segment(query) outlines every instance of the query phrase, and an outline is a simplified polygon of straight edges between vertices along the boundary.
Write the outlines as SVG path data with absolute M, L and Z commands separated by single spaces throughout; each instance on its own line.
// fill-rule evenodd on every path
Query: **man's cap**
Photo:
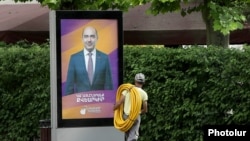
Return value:
M 145 82 L 145 75 L 143 73 L 139 73 L 135 75 L 135 81 L 143 83 Z

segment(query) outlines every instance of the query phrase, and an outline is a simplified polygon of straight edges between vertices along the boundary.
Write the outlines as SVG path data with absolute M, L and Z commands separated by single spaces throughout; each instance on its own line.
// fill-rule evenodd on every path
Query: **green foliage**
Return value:
M 210 15 L 213 20 L 213 26 L 215 31 L 220 31 L 225 35 L 227 35 L 231 32 L 229 31 L 233 31 L 237 29 L 243 29 L 243 24 L 246 20 L 245 14 L 244 16 L 243 14 L 243 10 L 247 7 L 244 3 L 236 1 L 233 2 L 228 4 L 229 5 L 218 5 L 218 3 L 212 2 L 209 3 L 209 8 L 210 6 L 211 11 Z
M 250 106 L 250 46 L 245 46 L 244 50 L 229 49 L 212 47 L 205 48 L 201 47 L 181 48 L 174 49 L 155 46 L 124 46 L 124 69 L 123 81 L 133 83 L 134 75 L 139 72 L 143 72 L 146 76 L 146 81 L 144 88 L 147 92 L 149 96 L 149 112 L 142 116 L 142 121 L 140 131 L 141 136 L 139 141 L 177 141 L 181 140 L 190 141 L 201 141 L 203 135 L 202 130 L 202 126 L 206 124 L 250 124 L 250 114 L 249 110 Z M 0 113 L 0 141 L 25 141 L 29 140 L 33 137 L 39 136 L 39 121 L 42 119 L 50 119 L 50 102 L 49 51 L 48 44 L 39 45 L 35 44 L 28 44 L 23 42 L 11 45 L 0 43 L 0 101 L 1 106 Z M 227 116 L 226 112 L 232 108 L 235 113 Z
M 244 51 L 211 47 L 207 48 L 195 47 L 184 49 L 159 48 L 147 47 L 132 47 L 128 46 L 124 48 L 124 81 L 128 81 L 133 82 L 134 73 L 143 72 L 146 76 L 146 82 L 144 89 L 148 92 L 149 98 L 149 114 L 142 116 L 141 134 L 140 141 L 162 140 L 173 141 L 183 140 L 188 141 L 201 141 L 203 135 L 202 126 L 206 124 L 250 124 L 249 118 L 250 114 L 247 109 L 250 108 L 250 65 L 250 47 L 246 47 Z M 227 115 L 226 112 L 232 108 L 235 115 Z
M 203 18 L 208 27 L 213 27 L 214 31 L 218 31 L 224 35 L 229 35 L 231 31 L 235 31 L 244 27 L 244 23 L 249 15 L 246 15 L 248 9 L 250 5 L 250 0 L 198 0 L 200 1 L 194 0 L 37 0 L 41 5 L 46 6 L 53 10 L 118 10 L 116 9 L 126 12 L 130 8 L 140 5 L 151 4 L 149 8 L 145 12 L 149 14 L 157 15 L 160 14 L 164 14 L 168 12 L 174 12 L 179 11 L 182 16 L 187 16 L 185 15 L 190 14 L 193 12 L 202 12 Z M 209 44 L 218 45 L 218 43 L 214 41 L 210 42 L 210 36 L 207 36 L 207 43 Z M 31 0 L 14 0 L 17 2 L 26 2 Z M 208 34 L 212 35 L 213 31 L 207 30 Z M 221 43 L 220 46 L 228 43 Z M 223 37 L 227 38 L 228 36 Z M 209 23 L 213 23 L 212 25 Z
M 24 42 L 20 42 L 14 45 L 1 45 L 0 50 L 0 94 L 0 102 L 1 106 L 0 113 L 0 141 L 27 141 L 34 137 L 39 137 L 39 120 L 43 119 L 50 118 L 50 97 L 49 93 L 50 89 L 49 78 L 50 73 L 49 64 L 49 51 L 48 44 L 39 45 L 35 44 L 28 44 Z
M 209 13 L 208 15 L 210 16 L 202 17 L 207 20 L 211 20 L 213 23 L 213 27 L 215 31 L 220 31 L 222 34 L 227 35 L 232 31 L 243 28 L 243 25 L 246 20 L 246 16 L 244 13 L 249 7 L 250 2 L 248 1 L 250 0 L 237 1 L 215 0 L 208 0 L 206 4 L 205 1 L 201 1 L 198 3 L 191 5 L 189 4 L 194 1 L 192 0 L 187 0 L 183 1 L 177 0 L 153 0 L 149 2 L 151 2 L 151 6 L 147 12 L 153 14 L 153 15 L 157 15 L 161 13 L 165 13 L 169 12 L 180 11 L 181 15 L 184 16 L 193 12 L 201 12 L 203 9 L 208 8 Z M 182 5 L 187 4 L 184 6 Z
M 151 0 L 151 5 L 149 9 L 148 13 L 150 13 L 154 15 L 158 15 L 160 13 L 164 13 L 162 14 L 169 12 L 173 12 L 181 9 L 180 1 L 175 0 L 171 1 L 168 1 L 164 2 L 160 0 L 153 0 L 152 2 Z
M 45 6 L 47 5 L 50 9 L 57 10 L 101 10 L 114 9 L 118 9 L 126 11 L 131 5 L 129 4 L 131 3 L 130 0 L 92 0 L 84 0 L 86 1 L 80 0 L 40 0 L 40 3 Z

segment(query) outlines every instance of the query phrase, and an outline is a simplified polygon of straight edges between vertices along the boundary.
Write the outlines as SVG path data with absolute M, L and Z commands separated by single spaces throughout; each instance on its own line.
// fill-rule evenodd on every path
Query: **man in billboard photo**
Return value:
M 88 91 L 99 90 L 111 90 L 113 89 L 113 85 L 110 64 L 108 55 L 96 49 L 96 43 L 98 40 L 98 34 L 97 30 L 93 27 L 89 26 L 85 28 L 84 29 L 82 33 L 82 39 L 84 46 L 83 50 L 71 55 L 68 68 L 66 84 L 66 95 L 82 92 Z

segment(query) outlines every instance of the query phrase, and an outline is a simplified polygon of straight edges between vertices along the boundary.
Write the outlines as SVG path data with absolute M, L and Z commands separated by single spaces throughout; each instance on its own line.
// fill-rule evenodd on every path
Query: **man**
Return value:
M 94 27 L 88 26 L 83 31 L 82 36 L 82 40 L 84 44 L 84 49 L 72 55 L 70 59 L 69 64 L 66 83 L 66 95 L 67 95 L 80 92 L 96 90 L 112 90 L 113 88 L 111 73 L 108 55 L 107 55 L 100 51 L 96 49 L 96 43 L 98 39 L 98 35 L 97 31 Z
M 148 110 L 147 105 L 148 96 L 146 92 L 142 89 L 142 87 L 145 82 L 145 75 L 141 73 L 139 73 L 135 75 L 135 85 L 136 89 L 141 96 L 142 103 L 141 112 L 134 122 L 134 123 L 130 129 L 126 132 L 125 133 L 125 141 L 137 141 L 139 136 L 139 130 L 141 119 L 141 118 L 140 114 L 142 114 L 147 113 Z M 131 102 L 130 95 L 129 91 L 125 90 L 123 90 L 121 95 L 120 100 L 117 101 L 114 106 L 114 110 L 115 110 L 123 104 L 124 104 L 123 110 L 124 110 L 123 118 L 125 121 L 128 117 L 130 113 L 131 105 L 132 107 Z

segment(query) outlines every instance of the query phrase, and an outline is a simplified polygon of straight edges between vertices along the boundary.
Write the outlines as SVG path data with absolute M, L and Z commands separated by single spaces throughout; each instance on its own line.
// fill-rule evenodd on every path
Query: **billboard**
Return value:
M 57 115 L 58 127 L 74 127 L 97 126 L 109 126 L 113 125 L 113 106 L 115 102 L 116 90 L 123 80 L 122 79 L 122 51 L 123 41 L 122 18 L 122 11 L 55 11 L 56 23 L 56 46 L 57 98 Z

